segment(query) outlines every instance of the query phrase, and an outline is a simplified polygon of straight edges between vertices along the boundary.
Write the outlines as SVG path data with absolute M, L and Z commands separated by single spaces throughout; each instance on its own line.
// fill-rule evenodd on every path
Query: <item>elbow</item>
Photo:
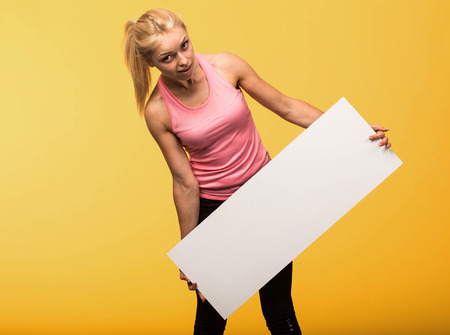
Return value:
M 173 186 L 174 188 L 174 192 L 188 197 L 198 197 L 199 195 L 199 185 L 197 180 L 193 175 L 192 177 L 186 178 L 174 178 L 174 182 Z
M 279 116 L 287 121 L 292 122 L 292 120 L 295 114 L 294 111 L 294 101 L 293 99 L 286 96 L 284 96 L 281 104 L 281 108 L 279 109 L 277 113 Z
M 302 127 L 307 128 L 316 120 L 323 114 L 320 110 L 309 104 L 301 100 L 296 99 L 288 98 L 284 105 L 284 111 L 280 116 L 286 120 L 294 124 Z
M 199 196 L 199 187 L 198 182 L 196 179 L 186 184 L 185 189 L 188 195 L 193 197 L 198 198 Z

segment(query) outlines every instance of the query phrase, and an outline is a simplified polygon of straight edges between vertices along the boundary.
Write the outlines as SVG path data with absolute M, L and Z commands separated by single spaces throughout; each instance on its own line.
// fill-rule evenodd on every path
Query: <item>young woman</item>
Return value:
M 125 27 L 125 59 L 133 79 L 138 109 L 144 115 L 149 130 L 161 149 L 173 177 L 173 195 L 181 232 L 182 239 L 271 159 L 262 143 L 241 90 L 245 90 L 251 97 L 287 121 L 306 128 L 322 115 L 321 111 L 305 102 L 285 96 L 258 76 L 254 70 L 242 59 L 230 53 L 206 54 L 196 54 L 184 24 L 177 14 L 164 9 L 152 9 L 143 14 L 137 21 L 129 20 Z M 292 262 L 260 290 L 261 307 L 271 334 L 301 334 L 294 310 L 291 296 Z M 180 270 L 180 278 L 188 282 L 189 289 L 197 291 L 197 311 L 193 334 L 223 334 L 226 323 L 214 309 L 197 290 L 197 285 L 193 283 Z M 389 148 L 390 144 L 384 133 L 388 129 L 375 125 L 371 127 L 377 132 L 369 139 L 374 140 L 381 139 L 379 145 Z M 162 74 L 150 95 L 150 67 L 156 67 Z

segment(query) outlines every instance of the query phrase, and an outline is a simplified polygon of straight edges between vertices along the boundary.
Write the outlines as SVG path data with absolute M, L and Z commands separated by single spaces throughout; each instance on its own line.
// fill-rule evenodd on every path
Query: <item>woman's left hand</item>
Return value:
M 189 284 L 188 285 L 189 290 L 196 291 L 197 291 L 198 295 L 202 302 L 205 302 L 206 300 L 206 299 L 197 288 L 197 283 L 192 283 L 188 277 L 180 270 L 180 279 L 185 281 Z
M 379 141 L 379 146 L 386 146 L 386 148 L 390 148 L 391 147 L 391 143 L 389 143 L 388 139 L 385 135 L 385 131 L 386 133 L 389 129 L 390 128 L 386 128 L 379 125 L 370 125 L 372 129 L 377 133 L 369 137 L 370 140 L 374 140 L 381 139 L 380 143 Z

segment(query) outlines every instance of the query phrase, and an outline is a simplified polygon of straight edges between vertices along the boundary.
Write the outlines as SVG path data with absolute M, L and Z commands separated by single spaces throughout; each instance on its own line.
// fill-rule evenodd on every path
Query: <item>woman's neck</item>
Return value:
M 169 77 L 162 75 L 164 82 L 169 89 L 180 90 L 191 90 L 194 88 L 204 80 L 206 80 L 206 76 L 203 70 L 196 59 L 194 62 L 193 74 L 189 79 L 185 80 L 180 80 Z

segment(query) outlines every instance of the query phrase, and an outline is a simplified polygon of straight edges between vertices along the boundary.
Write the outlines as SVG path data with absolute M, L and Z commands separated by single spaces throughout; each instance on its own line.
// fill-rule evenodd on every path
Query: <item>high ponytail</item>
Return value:
M 151 9 L 143 14 L 138 20 L 128 20 L 125 26 L 124 32 L 125 44 L 125 62 L 131 74 L 134 86 L 136 103 L 139 113 L 142 115 L 144 111 L 146 102 L 150 92 L 151 78 L 150 65 L 151 57 L 163 33 L 175 27 L 181 27 L 186 30 L 186 27 L 181 19 L 177 14 L 165 9 Z

